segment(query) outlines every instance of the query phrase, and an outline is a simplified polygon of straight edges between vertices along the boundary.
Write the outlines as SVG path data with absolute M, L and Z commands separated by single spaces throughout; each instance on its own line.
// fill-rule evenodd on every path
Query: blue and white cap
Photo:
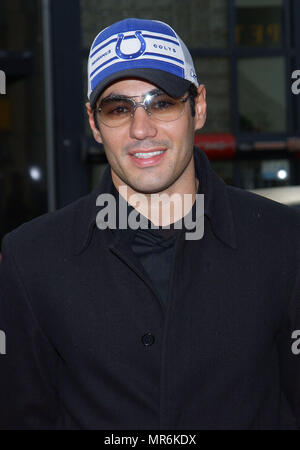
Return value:
M 188 89 L 191 82 L 198 87 L 198 82 L 192 58 L 185 44 L 170 26 L 160 21 L 129 18 L 116 23 L 106 28 L 97 35 L 91 47 L 88 63 L 88 97 L 93 108 L 96 101 L 101 92 L 112 82 L 125 77 L 135 77 L 144 79 L 156 85 L 174 97 L 181 97 Z

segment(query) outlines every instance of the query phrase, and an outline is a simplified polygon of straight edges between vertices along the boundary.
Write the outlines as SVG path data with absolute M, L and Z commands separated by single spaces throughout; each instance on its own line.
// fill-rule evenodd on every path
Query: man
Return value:
M 299 215 L 289 208 L 224 184 L 212 170 L 205 155 L 193 147 L 194 131 L 204 126 L 206 113 L 205 88 L 198 84 L 190 54 L 174 30 L 163 22 L 127 19 L 102 30 L 91 47 L 88 75 L 89 89 L 87 111 L 94 138 L 104 146 L 109 165 L 99 185 L 92 193 L 63 209 L 25 224 L 6 236 L 3 242 L 3 259 L 0 270 L 0 328 L 6 335 L 6 354 L 0 356 L 0 423 L 1 427 L 48 428 L 151 429 L 215 429 L 300 428 L 300 359 L 298 341 L 300 334 Z M 204 232 L 196 239 L 187 239 L 187 217 L 195 219 L 194 225 L 204 220 Z M 153 201 L 153 194 L 166 194 L 162 207 Z M 204 193 L 204 219 L 197 198 Z M 116 200 L 115 209 L 107 205 L 111 198 Z M 187 205 L 184 201 L 186 194 L 192 201 Z

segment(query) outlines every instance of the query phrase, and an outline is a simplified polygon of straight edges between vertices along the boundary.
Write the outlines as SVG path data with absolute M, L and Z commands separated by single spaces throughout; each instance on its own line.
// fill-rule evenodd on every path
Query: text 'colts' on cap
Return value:
M 192 83 L 199 86 L 192 58 L 185 44 L 170 26 L 160 21 L 152 20 L 144 20 L 132 18 L 120 21 L 106 28 L 97 35 L 91 47 L 88 63 L 88 97 L 93 108 L 96 101 L 101 92 L 114 81 L 122 78 L 131 77 L 142 78 L 156 85 L 173 97 L 182 97 Z

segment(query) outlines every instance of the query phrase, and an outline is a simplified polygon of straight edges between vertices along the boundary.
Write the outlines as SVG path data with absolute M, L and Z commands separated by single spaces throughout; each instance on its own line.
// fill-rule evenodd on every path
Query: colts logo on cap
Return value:
M 194 70 L 192 68 L 190 71 L 190 75 L 196 80 L 197 80 L 197 76 Z
M 140 48 L 139 50 L 135 52 L 130 54 L 126 53 L 126 54 L 121 51 L 121 44 L 124 38 L 124 34 L 119 34 L 116 46 L 116 53 L 119 58 L 127 60 L 134 59 L 140 57 L 145 52 L 146 48 L 146 43 L 141 31 L 136 31 L 135 34 L 136 38 L 139 40 L 140 44 Z

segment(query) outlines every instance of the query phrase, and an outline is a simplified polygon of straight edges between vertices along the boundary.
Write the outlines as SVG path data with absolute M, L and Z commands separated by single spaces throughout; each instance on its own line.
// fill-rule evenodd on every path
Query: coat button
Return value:
M 144 346 L 149 346 L 153 345 L 153 344 L 155 340 L 154 335 L 152 333 L 148 333 L 143 336 L 142 337 L 142 342 Z

